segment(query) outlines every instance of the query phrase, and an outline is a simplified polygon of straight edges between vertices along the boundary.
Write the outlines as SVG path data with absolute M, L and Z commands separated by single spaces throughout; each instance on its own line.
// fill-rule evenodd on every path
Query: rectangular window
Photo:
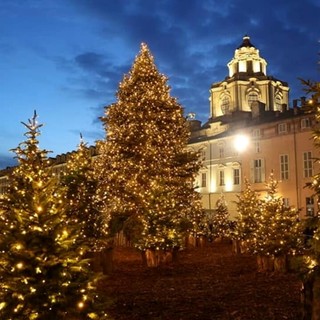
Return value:
M 233 169 L 233 184 L 235 185 L 239 185 L 240 183 L 240 169 L 236 168 L 238 169 Z
M 254 166 L 253 171 L 254 169 L 254 183 L 258 183 L 263 182 L 262 175 L 262 159 L 258 159 L 254 160 Z
M 312 197 L 306 197 L 306 215 L 309 216 L 314 216 L 314 198 Z
M 224 147 L 223 146 L 219 146 L 219 158 L 224 158 Z
M 201 187 L 204 188 L 206 187 L 207 183 L 207 177 L 206 173 L 202 173 L 201 176 Z
M 260 141 L 254 141 L 254 145 L 255 153 L 260 153 L 261 150 L 260 145 Z
M 312 154 L 309 150 L 309 152 L 304 152 L 303 155 L 303 167 L 304 177 L 307 178 L 312 177 L 313 175 L 313 165 L 312 158 Z
M 289 208 L 290 206 L 289 202 L 289 198 L 283 198 L 283 203 L 284 207 Z
M 224 176 L 224 172 L 225 171 L 221 170 L 219 172 L 219 184 L 220 186 L 224 186 L 225 185 Z
M 303 129 L 310 128 L 311 126 L 310 120 L 309 118 L 305 118 L 301 120 L 301 129 Z
M 284 154 L 285 155 L 280 155 L 280 179 L 283 180 L 288 180 L 289 178 L 289 159 L 288 155 Z
M 261 138 L 261 130 L 259 129 L 254 129 L 252 132 L 252 137 L 253 139 L 257 139 Z
M 278 132 L 279 134 L 286 133 L 287 131 L 287 124 L 285 123 L 280 123 L 278 126 Z

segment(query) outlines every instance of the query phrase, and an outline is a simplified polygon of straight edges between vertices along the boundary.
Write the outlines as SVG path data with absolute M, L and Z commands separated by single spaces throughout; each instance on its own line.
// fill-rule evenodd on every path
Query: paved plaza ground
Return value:
M 283 319 L 292 320 L 300 319 L 300 292 L 301 284 L 295 274 L 263 274 L 257 272 L 256 261 L 255 257 L 248 255 L 236 255 L 232 253 L 231 244 L 225 243 L 211 243 L 203 248 L 190 248 L 179 252 L 178 259 L 175 263 L 157 268 L 148 268 L 143 266 L 140 254 L 132 248 L 116 248 L 114 254 L 114 266 L 112 274 L 108 276 L 104 284 L 106 293 L 113 297 L 113 303 L 109 313 L 116 320 L 190 320 L 194 319 L 209 320 L 279 320 Z

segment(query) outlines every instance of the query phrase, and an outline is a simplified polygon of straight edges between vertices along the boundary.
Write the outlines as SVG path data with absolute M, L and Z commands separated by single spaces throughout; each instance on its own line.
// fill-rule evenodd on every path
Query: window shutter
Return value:
M 254 160 L 251 160 L 250 163 L 250 178 L 249 176 L 250 183 L 254 183 Z
M 265 159 L 261 159 L 261 182 L 265 182 Z

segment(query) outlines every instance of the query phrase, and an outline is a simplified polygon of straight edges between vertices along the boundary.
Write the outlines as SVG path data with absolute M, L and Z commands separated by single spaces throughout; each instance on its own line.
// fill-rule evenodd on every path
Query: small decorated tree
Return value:
M 98 313 L 99 301 L 96 295 L 96 276 L 90 271 L 87 260 L 82 259 L 85 248 L 79 239 L 79 226 L 68 219 L 66 212 L 67 205 L 64 195 L 65 190 L 59 186 L 52 173 L 46 150 L 40 150 L 37 138 L 40 134 L 41 125 L 37 124 L 36 112 L 28 124 L 23 123 L 27 129 L 25 135 L 27 139 L 14 150 L 19 163 L 10 176 L 8 191 L 0 201 L 0 226 L 1 230 L 0 247 L 1 254 L 0 259 L 0 319 L 82 319 L 95 318 L 103 319 L 107 316 Z
M 106 253 L 109 252 L 107 229 L 109 217 L 102 212 L 102 204 L 97 201 L 97 181 L 94 174 L 93 167 L 93 157 L 90 148 L 87 147 L 81 136 L 81 140 L 77 150 L 71 154 L 66 163 L 66 168 L 60 184 L 66 188 L 65 194 L 67 206 L 66 205 L 68 219 L 79 226 L 80 232 L 78 239 L 85 243 L 88 248 L 88 254 L 93 255 L 93 266 L 94 270 L 98 270 L 104 267 L 107 261 Z
M 214 213 L 210 222 L 211 225 L 212 223 L 212 237 L 214 238 L 218 238 L 222 239 L 225 238 L 229 238 L 231 233 L 230 226 L 231 226 L 231 222 L 229 218 L 229 214 L 227 206 L 227 204 L 223 195 L 222 194 L 218 200 L 217 200 L 216 204 L 216 208 Z
M 236 253 L 241 252 L 251 252 L 253 246 L 251 245 L 258 227 L 258 222 L 260 218 L 261 214 L 261 202 L 257 193 L 252 189 L 248 179 L 245 179 L 245 188 L 243 192 L 238 196 L 237 207 L 237 211 L 238 215 L 236 221 L 236 226 L 235 231 L 233 234 L 234 246 L 234 250 Z
M 277 195 L 277 187 L 278 183 L 271 174 L 267 187 L 267 193 L 266 197 L 262 202 L 261 211 L 261 215 L 259 219 L 257 219 L 258 225 L 252 243 L 254 252 L 258 257 L 258 266 L 261 271 L 270 271 L 274 270 L 279 271 L 287 271 L 287 257 L 301 249 L 302 243 L 302 233 L 301 224 L 299 218 L 298 209 L 284 206 L 283 198 Z
M 105 115 L 102 119 L 106 132 L 106 139 L 98 143 L 99 157 L 96 164 L 96 170 L 99 180 L 100 199 L 105 202 L 105 209 L 111 217 L 111 221 L 118 218 L 121 222 L 125 216 L 125 230 L 133 230 L 135 244 L 142 252 L 157 256 L 166 255 L 175 248 L 183 246 L 185 234 L 184 226 L 188 225 L 185 220 L 190 221 L 191 226 L 197 221 L 196 217 L 201 214 L 200 201 L 200 195 L 193 189 L 193 181 L 200 166 L 199 155 L 191 150 L 187 150 L 189 131 L 182 108 L 175 98 L 170 96 L 170 89 L 167 83 L 167 78 L 158 71 L 153 58 L 146 44 L 142 44 L 141 49 L 129 73 L 120 84 L 117 94 L 117 102 L 107 107 Z M 161 261 L 161 257 L 154 260 Z

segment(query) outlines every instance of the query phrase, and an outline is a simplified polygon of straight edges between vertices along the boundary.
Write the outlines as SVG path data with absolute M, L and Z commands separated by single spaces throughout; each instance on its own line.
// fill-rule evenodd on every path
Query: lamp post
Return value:
M 235 137 L 234 142 L 234 146 L 235 150 L 239 153 L 244 152 L 247 148 L 249 144 L 249 140 L 250 141 L 248 136 L 244 134 L 237 134 Z

